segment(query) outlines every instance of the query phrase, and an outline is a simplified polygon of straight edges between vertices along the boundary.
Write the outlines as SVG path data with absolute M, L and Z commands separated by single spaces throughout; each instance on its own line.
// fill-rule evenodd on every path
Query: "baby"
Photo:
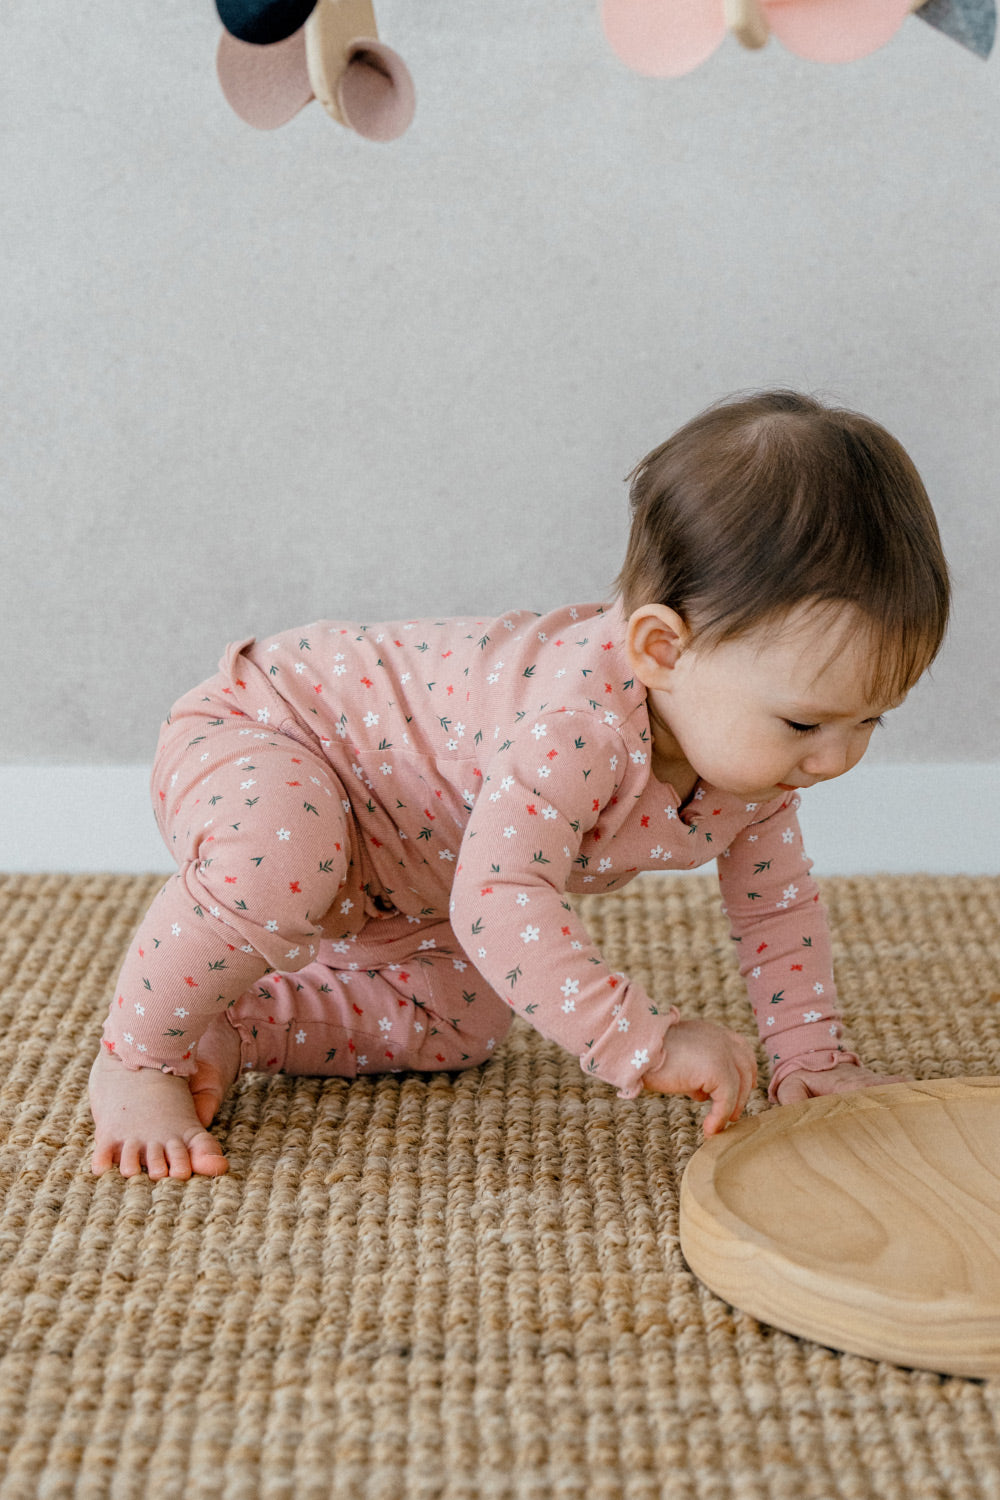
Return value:
M 881 1082 L 848 1047 L 837 1010 L 827 925 L 796 821 L 800 790 L 846 772 L 861 759 L 884 712 L 898 706 L 937 654 L 947 622 L 949 582 L 933 513 L 918 474 L 900 445 L 874 421 L 783 390 L 713 406 L 645 458 L 631 476 L 632 531 L 614 602 L 480 620 L 420 620 L 364 626 L 327 621 L 227 648 L 218 673 L 179 700 L 162 730 L 151 784 L 160 830 L 178 866 L 145 917 L 125 957 L 90 1080 L 96 1139 L 92 1170 L 180 1177 L 225 1172 L 228 1162 L 207 1127 L 241 1069 L 330 1076 L 472 1068 L 494 1053 L 515 1014 L 580 1057 L 582 1069 L 630 1098 L 645 1089 L 712 1102 L 703 1129 L 714 1134 L 740 1115 L 756 1080 L 755 1052 L 746 1036 L 679 1010 L 606 964 L 566 896 L 619 890 L 642 870 L 689 869 L 717 859 L 722 896 L 770 1073 L 770 1099 L 783 1102 Z

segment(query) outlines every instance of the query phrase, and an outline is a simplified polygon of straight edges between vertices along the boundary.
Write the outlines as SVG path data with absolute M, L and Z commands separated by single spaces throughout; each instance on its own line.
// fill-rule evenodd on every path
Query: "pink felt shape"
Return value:
M 389 141 L 402 135 L 411 123 L 415 110 L 415 91 L 411 75 L 403 60 L 389 47 L 375 39 L 360 39 L 351 46 L 348 64 L 337 85 L 337 97 L 345 122 L 362 137 L 375 141 Z
M 608 42 L 619 59 L 639 74 L 658 77 L 678 77 L 696 68 L 714 52 L 726 34 L 724 0 L 602 0 L 602 21 Z M 912 0 L 761 0 L 761 9 L 772 31 L 789 50 L 806 59 L 823 62 L 849 62 L 867 55 L 888 42 L 912 10 Z
M 803 58 L 826 63 L 850 62 L 868 55 L 887 43 L 899 29 L 911 11 L 911 0 L 764 0 L 762 8 L 773 33 L 790 51 Z
M 607 40 L 618 58 L 637 73 L 654 77 L 678 77 L 693 70 L 708 58 L 722 42 L 726 33 L 723 0 L 602 0 L 602 22 Z
M 216 61 L 218 77 L 225 98 L 237 115 L 253 127 L 263 130 L 276 129 L 291 120 L 314 96 L 307 69 L 304 33 L 302 28 L 284 40 L 263 46 L 244 42 L 224 30 L 220 38 Z

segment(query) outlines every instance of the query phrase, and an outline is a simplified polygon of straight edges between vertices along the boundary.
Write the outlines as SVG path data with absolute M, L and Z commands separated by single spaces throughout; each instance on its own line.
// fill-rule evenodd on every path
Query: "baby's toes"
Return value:
M 160 1153 L 164 1163 L 162 1172 L 157 1173 L 158 1176 L 165 1176 L 169 1173 L 170 1178 L 188 1180 L 192 1174 L 192 1165 L 188 1147 L 182 1138 L 176 1137 L 167 1141 L 165 1148 L 160 1148 Z M 155 1174 L 150 1166 L 148 1170 L 151 1177 Z
M 135 1139 L 126 1139 L 121 1146 L 119 1158 L 119 1170 L 122 1176 L 128 1177 L 137 1175 L 143 1171 L 142 1154 L 139 1142 Z
M 190 1155 L 190 1169 L 197 1174 L 213 1176 L 223 1174 L 228 1171 L 229 1164 L 213 1136 L 207 1132 L 201 1132 L 190 1141 L 188 1148 Z
M 145 1149 L 146 1171 L 151 1180 L 158 1180 L 167 1176 L 171 1171 L 164 1146 L 158 1141 L 148 1142 Z

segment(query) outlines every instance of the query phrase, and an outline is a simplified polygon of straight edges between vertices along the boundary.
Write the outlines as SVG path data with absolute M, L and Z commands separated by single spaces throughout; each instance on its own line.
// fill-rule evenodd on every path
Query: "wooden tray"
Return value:
M 762 1321 L 844 1351 L 950 1374 L 977 1377 L 1000 1376 L 1000 1076 L 896 1084 L 774 1108 L 706 1141 L 692 1156 L 683 1178 L 680 1200 L 680 1244 L 691 1269 L 713 1292 Z

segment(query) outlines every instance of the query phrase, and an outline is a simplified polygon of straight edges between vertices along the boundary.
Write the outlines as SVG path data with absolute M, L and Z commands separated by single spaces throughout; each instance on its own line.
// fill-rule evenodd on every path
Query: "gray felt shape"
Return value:
M 994 43 L 997 17 L 995 0 L 928 0 L 914 14 L 983 58 L 988 57 Z

